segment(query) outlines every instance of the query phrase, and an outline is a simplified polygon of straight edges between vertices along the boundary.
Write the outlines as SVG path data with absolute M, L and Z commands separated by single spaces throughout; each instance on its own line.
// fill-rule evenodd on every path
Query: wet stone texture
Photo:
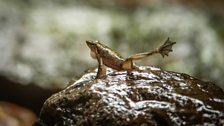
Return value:
M 199 80 L 188 75 L 169 71 L 164 71 L 154 67 L 141 67 L 142 71 L 133 71 L 131 75 L 127 75 L 126 71 L 114 71 L 108 68 L 108 76 L 104 79 L 94 79 L 96 74 L 95 71 L 90 72 L 84 75 L 76 82 L 60 92 L 53 95 L 45 102 L 41 111 L 38 122 L 33 125 L 40 126 L 69 126 L 76 125 L 74 126 L 82 125 L 86 126 L 93 125 L 112 126 L 129 125 L 138 126 L 159 125 L 163 126 L 168 125 L 172 126 L 175 125 L 224 125 L 224 92 L 218 87 L 212 83 Z

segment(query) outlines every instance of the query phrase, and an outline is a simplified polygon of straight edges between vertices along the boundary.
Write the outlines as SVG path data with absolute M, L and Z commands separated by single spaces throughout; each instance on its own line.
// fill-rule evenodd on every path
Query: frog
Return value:
M 169 55 L 169 53 L 173 51 L 172 48 L 175 43 L 176 45 L 176 42 L 171 42 L 169 36 L 164 43 L 158 48 L 155 49 L 151 51 L 140 53 L 135 54 L 130 56 L 126 58 L 124 58 L 118 53 L 112 49 L 105 45 L 101 42 L 97 40 L 95 41 L 90 40 L 86 40 L 86 43 L 90 50 L 90 54 L 92 58 L 97 60 L 98 62 L 98 68 L 96 76 L 96 79 L 101 79 L 106 77 L 107 67 L 111 68 L 118 71 L 127 71 L 128 75 L 129 74 L 133 71 L 140 70 L 139 66 L 138 66 L 133 62 L 136 60 L 140 60 L 147 57 L 157 54 L 161 54 L 162 57 L 164 58 L 164 57 Z

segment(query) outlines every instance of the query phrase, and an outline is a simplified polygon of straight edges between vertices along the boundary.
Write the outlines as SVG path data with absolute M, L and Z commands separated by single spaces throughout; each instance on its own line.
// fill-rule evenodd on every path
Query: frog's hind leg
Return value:
M 132 71 L 134 70 L 138 70 L 138 68 L 135 64 L 134 66 L 133 59 L 131 58 L 127 58 L 122 65 L 122 69 L 127 71 L 127 75 L 132 76 Z
M 163 45 L 162 45 L 158 48 L 152 51 L 141 53 L 136 54 L 132 55 L 126 59 L 125 60 L 123 64 L 122 65 L 122 69 L 127 70 L 128 74 L 130 74 L 132 70 L 137 70 L 135 69 L 139 70 L 138 67 L 135 66 L 133 62 L 133 60 L 139 60 L 144 58 L 147 57 L 151 56 L 155 54 L 160 54 L 163 56 L 161 57 L 168 56 L 169 52 L 172 52 L 172 46 L 177 42 L 173 42 L 169 40 L 169 37 L 164 43 Z
M 172 52 L 173 51 L 172 48 L 173 45 L 177 43 L 175 42 L 170 41 L 170 39 L 168 38 L 163 45 L 162 45 L 157 49 L 158 51 L 162 56 L 163 57 L 168 56 L 169 52 Z
M 133 60 L 139 60 L 144 58 L 147 57 L 151 56 L 155 54 L 160 54 L 163 56 L 161 57 L 168 56 L 169 52 L 172 52 L 172 46 L 177 42 L 173 42 L 169 40 L 169 37 L 164 43 L 163 45 L 162 45 L 158 48 L 152 51 L 141 53 L 135 54 L 129 57 L 125 60 L 124 66 L 127 66 L 125 65 L 132 63 L 133 65 Z
M 106 67 L 103 63 L 102 58 L 97 58 L 98 62 L 98 69 L 96 79 L 101 79 L 106 77 Z
M 122 63 L 122 67 L 123 69 L 128 71 L 129 74 L 132 70 L 139 69 L 134 65 L 133 60 L 139 60 L 149 56 L 153 55 L 157 53 L 159 53 L 158 49 L 150 52 L 148 52 L 135 54 L 131 56 L 126 59 L 125 60 L 123 64 Z

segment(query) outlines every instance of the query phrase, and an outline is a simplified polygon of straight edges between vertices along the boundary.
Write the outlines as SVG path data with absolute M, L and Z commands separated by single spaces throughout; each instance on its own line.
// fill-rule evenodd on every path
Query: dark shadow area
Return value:
M 59 90 L 52 90 L 40 88 L 33 84 L 26 85 L 22 85 L 18 83 L 16 83 L 2 76 L 0 76 L 0 100 L 3 101 L 11 102 L 24 107 L 28 108 L 34 112 L 38 115 L 43 104 L 46 99 L 54 93 L 58 91 Z

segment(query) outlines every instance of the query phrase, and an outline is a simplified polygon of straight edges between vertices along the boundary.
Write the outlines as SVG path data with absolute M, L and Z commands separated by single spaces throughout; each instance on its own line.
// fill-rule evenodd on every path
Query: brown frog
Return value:
M 118 53 L 114 51 L 110 48 L 104 45 L 98 41 L 91 41 L 87 40 L 86 42 L 91 51 L 91 57 L 98 60 L 98 70 L 96 78 L 102 78 L 106 76 L 106 66 L 119 71 L 124 70 L 125 70 L 129 73 L 134 70 L 139 70 L 139 67 L 132 62 L 135 60 L 139 60 L 152 55 L 157 54 L 161 54 L 162 56 L 163 57 L 168 56 L 169 52 L 172 52 L 172 46 L 177 42 L 173 42 L 168 38 L 163 45 L 162 45 L 158 48 L 152 51 L 141 53 L 136 54 L 132 55 L 125 59 L 118 54 Z

